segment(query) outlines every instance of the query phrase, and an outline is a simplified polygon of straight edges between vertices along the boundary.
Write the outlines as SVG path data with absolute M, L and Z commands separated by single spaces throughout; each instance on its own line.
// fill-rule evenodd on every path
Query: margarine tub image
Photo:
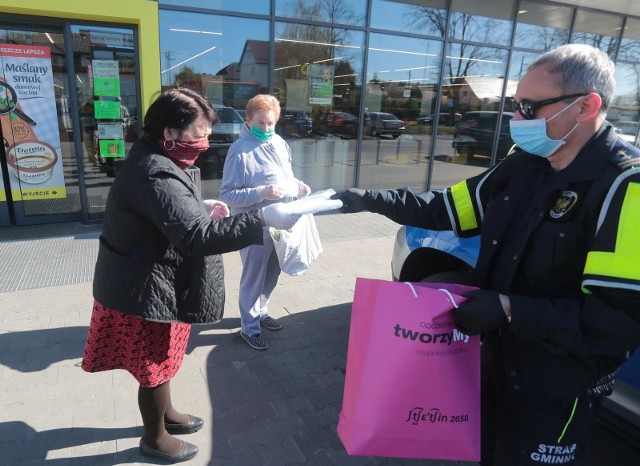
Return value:
M 37 184 L 45 182 L 51 177 L 58 158 L 57 154 L 54 148 L 44 142 L 38 141 L 29 141 L 16 144 L 9 148 L 8 155 L 8 163 L 13 169 L 15 176 L 24 183 Z

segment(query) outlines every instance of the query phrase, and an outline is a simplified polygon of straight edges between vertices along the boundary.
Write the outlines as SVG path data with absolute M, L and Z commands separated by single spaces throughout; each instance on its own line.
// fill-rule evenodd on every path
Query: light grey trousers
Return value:
M 251 245 L 239 251 L 243 267 L 239 287 L 239 306 L 241 318 L 241 330 L 246 334 L 252 335 L 261 333 L 260 320 L 268 317 L 267 305 L 270 297 L 277 283 L 281 270 L 272 239 L 267 228 L 263 228 L 263 245 Z

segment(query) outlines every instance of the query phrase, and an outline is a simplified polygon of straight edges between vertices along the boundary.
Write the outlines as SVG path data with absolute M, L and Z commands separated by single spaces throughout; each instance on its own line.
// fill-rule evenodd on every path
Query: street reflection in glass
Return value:
M 336 24 L 345 25 L 365 26 L 366 10 L 367 0 L 276 0 L 275 15 L 279 16 L 304 20 L 319 21 L 324 21 Z
M 371 26 L 375 28 L 406 32 L 411 32 L 444 38 L 446 29 L 447 13 L 447 0 L 428 0 L 424 1 L 418 6 L 411 2 L 407 2 L 407 4 L 392 0 L 373 0 L 371 15 Z
M 516 3 L 512 0 L 493 0 L 489 2 L 479 2 L 472 0 L 453 0 L 449 23 L 449 36 L 455 39 L 473 41 L 487 44 L 508 45 L 511 34 L 513 13 Z
M 570 28 L 574 12 L 573 8 L 556 5 L 541 4 L 528 1 L 522 1 L 519 8 L 514 41 L 514 46 L 535 50 L 542 52 L 555 48 L 568 42 Z

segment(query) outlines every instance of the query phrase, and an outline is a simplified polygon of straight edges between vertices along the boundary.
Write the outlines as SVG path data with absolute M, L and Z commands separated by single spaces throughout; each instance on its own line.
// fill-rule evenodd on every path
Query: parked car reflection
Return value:
M 631 144 L 635 144 L 636 136 L 638 132 L 639 126 L 639 122 L 631 121 L 620 121 L 613 123 L 615 130 L 620 136 L 623 139 Z
M 244 124 L 244 119 L 234 108 L 226 106 L 214 104 L 213 106 L 218 116 L 219 122 L 213 125 L 212 126 L 212 132 L 209 137 L 210 143 L 217 143 L 230 144 L 239 138 L 241 126 Z
M 440 113 L 438 120 L 438 124 L 441 125 L 453 126 L 455 124 L 459 122 L 462 116 L 460 113 L 454 113 L 453 115 L 448 113 Z M 426 115 L 426 116 L 417 117 L 416 124 L 421 125 L 433 125 L 434 119 L 434 115 Z
M 493 142 L 498 120 L 499 112 L 495 111 L 472 111 L 464 114 L 456 126 L 454 132 L 452 145 L 457 155 L 467 157 L 478 156 L 487 158 L 491 156 L 493 146 Z M 497 160 L 503 159 L 514 144 L 510 135 L 509 121 L 513 117 L 513 113 L 507 112 L 503 112 L 498 142 Z
M 373 136 L 374 137 L 386 135 L 392 136 L 395 139 L 404 133 L 405 129 L 405 122 L 396 116 L 390 113 L 380 112 L 365 112 L 365 135 Z
M 279 120 L 276 126 L 276 132 L 283 137 L 296 137 L 303 138 L 308 136 L 312 130 L 312 120 L 308 116 L 305 111 L 296 109 L 290 109 L 282 108 Z
M 328 135 L 334 135 L 343 138 L 352 138 L 357 137 L 358 119 L 355 115 L 345 112 L 335 111 L 337 112 L 328 112 L 320 114 L 313 122 L 312 127 L 315 134 L 323 136 Z
M 201 171 L 201 175 L 203 179 L 217 179 L 221 177 L 224 164 L 228 150 L 232 143 L 239 138 L 242 125 L 245 123 L 243 117 L 234 108 L 217 104 L 212 104 L 218 116 L 219 122 L 213 125 L 211 134 L 209 136 L 209 149 L 201 153 L 196 161 L 196 165 Z

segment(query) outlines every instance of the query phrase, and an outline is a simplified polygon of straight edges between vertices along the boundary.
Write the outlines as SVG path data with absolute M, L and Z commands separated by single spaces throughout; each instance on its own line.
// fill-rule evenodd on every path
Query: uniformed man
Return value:
M 470 299 L 455 311 L 457 326 L 467 334 L 484 334 L 482 349 L 482 465 L 572 464 L 585 451 L 588 434 L 602 397 L 611 391 L 617 369 L 640 344 L 640 246 L 636 236 L 640 228 L 640 151 L 617 137 L 614 127 L 604 119 L 615 92 L 615 67 L 606 54 L 590 46 L 570 44 L 541 55 L 530 66 L 516 89 L 511 134 L 517 147 L 497 166 L 442 191 L 415 195 L 406 189 L 373 191 L 351 189 L 335 195 L 344 202 L 343 213 L 371 210 L 403 224 L 433 229 L 452 229 L 460 236 L 480 235 L 481 245 L 474 277 L 479 290 L 465 294 Z

